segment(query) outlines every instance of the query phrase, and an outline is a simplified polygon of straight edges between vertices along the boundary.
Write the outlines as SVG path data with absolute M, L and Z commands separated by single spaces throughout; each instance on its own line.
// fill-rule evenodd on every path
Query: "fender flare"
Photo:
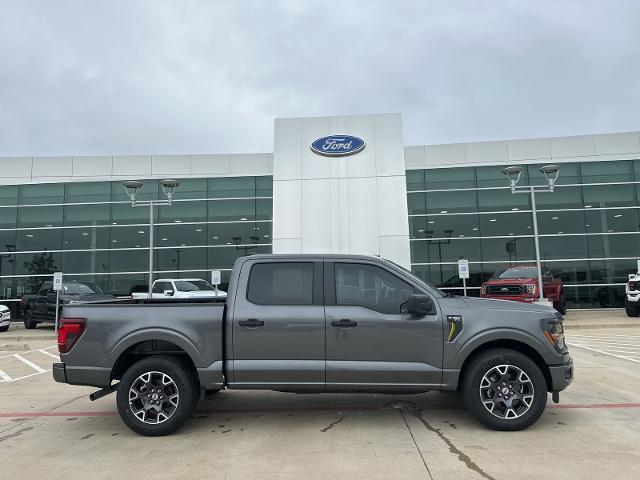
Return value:
M 496 341 L 515 341 L 526 345 L 537 352 L 544 361 L 551 352 L 542 341 L 526 331 L 512 328 L 496 328 L 479 332 L 467 341 L 452 360 L 452 365 L 448 368 L 462 368 L 467 359 L 479 348 L 486 344 Z
M 170 329 L 160 328 L 149 328 L 133 332 L 123 338 L 110 349 L 110 361 L 111 365 L 115 365 L 123 353 L 132 346 L 143 341 L 158 340 L 169 342 L 174 344 L 186 352 L 193 362 L 196 367 L 204 366 L 205 363 L 197 348 L 190 339 L 178 332 Z

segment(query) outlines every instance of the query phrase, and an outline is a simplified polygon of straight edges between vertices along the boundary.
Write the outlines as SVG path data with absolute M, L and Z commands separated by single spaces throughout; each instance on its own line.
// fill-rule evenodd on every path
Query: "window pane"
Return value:
M 596 235 L 588 237 L 589 258 L 595 258 L 622 257 L 637 257 L 640 250 L 640 234 L 624 234 L 622 235 Z
M 408 215 L 422 214 L 426 213 L 426 193 L 408 193 L 407 197 L 408 205 Z
M 406 170 L 406 188 L 408 192 L 414 190 L 425 190 L 425 174 L 426 170 Z
M 442 169 L 428 169 L 424 171 L 426 186 L 426 190 L 441 189 L 475 188 L 475 173 L 473 168 L 444 168 Z
M 551 237 L 540 237 L 540 254 L 542 259 L 588 258 L 587 243 L 585 236 L 555 236 Z
M 89 205 L 68 205 L 64 207 L 64 225 L 81 225 L 85 226 L 98 225 L 105 225 L 110 223 L 110 204 L 91 204 Z
M 586 228 L 585 215 L 583 211 L 555 211 L 553 212 L 539 212 L 537 214 L 539 234 L 585 233 Z
M 528 212 L 522 213 L 489 214 L 479 215 L 480 225 L 480 235 L 484 237 L 491 236 L 505 236 L 532 235 L 532 215 Z
M 18 204 L 18 186 L 3 185 L 0 189 L 0 205 L 14 205 Z
M 533 238 L 514 238 L 512 239 L 484 239 L 481 241 L 482 255 L 482 261 L 489 262 L 517 262 L 535 259 L 534 243 Z
M 256 219 L 256 200 L 252 199 L 247 199 L 245 200 L 217 200 L 208 202 L 208 217 L 209 221 L 250 221 Z
M 109 229 L 107 228 L 71 228 L 62 230 L 63 240 L 63 248 L 67 250 L 74 249 L 85 249 L 110 248 Z
M 156 250 L 156 270 L 168 270 L 201 269 L 205 269 L 206 265 L 205 261 L 207 254 L 207 248 L 185 248 L 176 247 L 172 248 L 164 248 Z
M 238 177 L 236 178 L 216 178 L 208 179 L 208 198 L 227 198 L 250 197 L 256 196 L 256 182 L 255 177 Z
M 452 191 L 450 192 L 432 192 L 426 194 L 427 213 L 467 212 L 472 212 L 477 211 L 477 200 L 475 191 Z
M 633 179 L 632 166 L 632 162 L 628 161 L 608 161 L 606 162 L 585 162 L 580 165 L 582 177 L 582 183 L 620 182 L 627 182 Z
M 256 196 L 261 197 L 272 197 L 273 191 L 273 180 L 271 176 L 264 176 L 262 177 L 255 177 L 256 181 Z
M 9 228 L 15 228 L 17 219 L 17 208 L 0 208 L 0 228 L 4 229 Z
M 23 185 L 19 187 L 19 204 L 24 205 L 31 205 L 55 203 L 55 204 L 64 203 L 64 184 L 40 184 L 36 185 Z
M 414 288 L 394 275 L 376 266 L 359 264 L 335 263 L 335 272 L 336 304 L 341 305 L 359 306 L 387 314 L 398 314 L 406 310 L 406 303 L 410 294 L 414 293 Z
M 250 302 L 261 305 L 311 305 L 313 301 L 313 263 L 257 263 L 251 269 L 248 287 L 247 298 Z
M 58 229 L 44 229 L 40 230 L 29 230 L 16 232 L 16 238 L 17 242 L 16 246 L 16 250 L 21 251 L 33 251 L 56 250 L 60 250 L 62 247 L 62 230 Z
M 475 239 L 464 239 L 432 240 L 416 240 L 410 242 L 412 263 L 429 263 L 454 262 L 463 257 L 471 261 L 481 261 L 480 246 L 480 241 Z
M 271 230 L 272 224 L 269 222 L 242 222 L 240 223 L 215 223 L 203 226 L 205 232 L 208 227 L 208 245 L 244 245 L 267 244 L 271 244 Z M 206 239 L 203 244 L 207 244 Z
M 638 229 L 638 211 L 635 209 L 626 209 L 596 210 L 590 209 L 585 211 L 587 228 L 588 232 L 600 232 L 604 233 L 623 232 L 636 232 Z
M 47 206 L 45 207 L 23 207 L 19 209 L 18 216 L 18 227 L 24 228 L 61 226 L 63 219 L 63 206 Z
M 160 189 L 158 180 L 146 179 L 148 180 L 141 180 L 142 184 L 137 193 L 136 200 L 142 201 L 147 200 L 156 200 L 160 198 L 159 193 L 159 189 Z M 130 200 L 121 182 L 111 182 L 111 201 L 124 201 L 129 202 Z M 161 198 L 165 198 L 163 193 Z
M 109 182 L 91 182 L 89 183 L 68 183 L 65 188 L 66 192 L 66 202 L 70 203 L 91 202 L 109 202 L 111 199 L 111 188 Z
M 62 255 L 62 270 L 65 274 L 72 273 L 105 273 L 109 272 L 109 252 L 103 251 L 98 252 L 92 251 L 87 252 L 64 252 Z
M 225 246 L 220 247 L 212 247 L 208 248 L 208 258 L 207 269 L 230 269 L 237 258 L 248 255 L 266 253 L 271 253 L 271 246 Z
M 566 186 L 566 187 L 557 187 L 554 192 L 544 192 L 536 194 L 535 199 L 538 210 L 551 209 L 578 208 L 583 208 L 582 194 L 581 187 L 576 187 Z
M 636 206 L 635 193 L 634 185 L 629 184 L 625 185 L 620 185 L 612 186 L 608 185 L 590 186 L 583 186 L 584 203 L 586 208 L 606 207 L 625 206 Z
M 478 195 L 479 211 L 508 211 L 527 210 L 530 208 L 529 197 L 528 195 L 520 194 L 512 194 L 509 189 L 502 189 L 498 190 L 482 190 L 478 191 Z
M 61 253 L 37 253 L 35 254 L 16 254 L 16 271 L 18 275 L 26 275 L 51 274 L 57 271 L 60 271 L 61 265 Z
M 558 177 L 555 183 L 557 185 L 577 184 L 581 183 L 579 173 L 579 165 L 576 163 L 561 163 L 559 165 L 560 169 Z M 538 170 L 543 165 L 529 165 L 527 166 L 530 182 L 534 185 L 540 185 L 544 186 L 549 185 L 543 173 Z
M 163 223 L 172 222 L 176 223 L 205 221 L 207 216 L 207 201 L 190 201 L 188 202 L 174 202 L 172 206 L 164 206 L 158 208 L 156 217 L 158 223 Z

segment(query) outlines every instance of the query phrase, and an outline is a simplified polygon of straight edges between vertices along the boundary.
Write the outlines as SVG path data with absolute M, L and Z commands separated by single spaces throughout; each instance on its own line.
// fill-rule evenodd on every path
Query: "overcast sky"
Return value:
M 274 117 L 390 112 L 402 113 L 406 145 L 640 130 L 640 1 L 418 1 L 349 1 L 212 1 L 62 1 L 0 0 L 0 156 L 160 153 L 243 153 L 272 151 Z

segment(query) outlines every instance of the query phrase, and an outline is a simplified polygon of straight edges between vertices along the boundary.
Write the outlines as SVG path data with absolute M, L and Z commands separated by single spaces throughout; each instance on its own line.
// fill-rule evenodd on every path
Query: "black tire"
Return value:
M 497 348 L 483 352 L 471 360 L 470 364 L 465 368 L 462 387 L 463 399 L 467 409 L 483 424 L 492 430 L 507 431 L 516 431 L 525 429 L 537 421 L 544 411 L 547 400 L 547 387 L 545 379 L 539 367 L 528 357 L 513 350 L 502 348 Z M 481 392 L 481 385 L 486 374 L 507 367 L 507 371 L 495 385 L 487 379 Z M 523 381 L 509 380 L 518 371 L 524 372 Z M 485 393 L 493 393 L 493 398 L 486 398 Z M 485 407 L 485 403 L 495 403 L 492 407 Z M 506 387 L 505 393 L 495 393 Z M 525 398 L 530 404 L 526 405 L 521 398 Z M 512 387 L 516 382 L 521 386 Z M 508 409 L 506 401 L 512 407 Z M 491 414 L 489 408 L 496 412 Z M 513 414 L 509 414 L 509 410 L 513 410 Z M 521 392 L 516 391 L 521 388 Z
M 640 316 L 640 310 L 637 305 L 632 303 L 627 300 L 625 300 L 625 310 L 628 317 L 636 317 Z
M 566 301 L 564 293 L 561 293 L 560 297 L 558 301 L 559 302 L 554 303 L 554 307 L 561 315 L 565 315 L 566 313 Z
M 0 332 L 4 332 L 8 331 L 10 325 L 6 325 L 4 326 L 0 326 Z
M 198 397 L 197 393 L 195 375 L 187 363 L 176 357 L 164 356 L 150 356 L 136 363 L 127 370 L 122 377 L 117 392 L 117 406 L 120 417 L 127 426 L 136 433 L 146 436 L 161 436 L 173 433 L 187 421 L 191 414 Z M 161 406 L 148 405 L 153 390 L 160 398 Z M 174 405 L 168 397 L 178 395 Z M 137 413 L 145 418 L 150 417 L 146 421 L 135 414 L 133 409 L 138 409 Z M 167 377 L 172 383 L 165 385 L 161 384 Z M 141 392 L 149 396 L 144 399 L 137 394 Z M 136 393 L 132 393 L 132 387 L 137 390 L 139 386 L 143 387 Z M 159 382 L 153 380 L 158 375 L 163 376 Z M 130 400 L 130 393 L 138 397 Z M 163 421 L 159 418 L 161 414 L 166 417 Z M 158 388 L 146 388 L 148 384 Z
M 24 315 L 24 325 L 26 329 L 35 329 L 37 326 L 38 322 L 33 319 L 33 312 L 30 308 L 25 310 Z

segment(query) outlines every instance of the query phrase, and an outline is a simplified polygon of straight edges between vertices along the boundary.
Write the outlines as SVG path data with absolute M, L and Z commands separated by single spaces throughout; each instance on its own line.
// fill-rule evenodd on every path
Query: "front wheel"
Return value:
M 8 323 L 7 325 L 1 326 L 0 327 L 0 332 L 4 332 L 8 331 L 10 325 Z
M 462 388 L 464 401 L 467 408 L 481 423 L 493 430 L 510 431 L 523 430 L 537 421 L 543 412 L 547 401 L 547 388 L 545 379 L 539 367 L 528 357 L 516 351 L 507 349 L 492 349 L 482 353 L 472 360 L 463 373 L 464 377 Z
M 627 300 L 626 302 L 625 300 L 625 310 L 628 317 L 636 317 L 640 316 L 640 310 L 637 304 L 632 303 Z
M 117 406 L 119 414 L 124 423 L 135 432 L 145 436 L 160 436 L 170 434 L 177 430 L 187 421 L 193 410 L 197 393 L 195 387 L 194 375 L 185 363 L 173 357 L 153 356 L 144 359 L 136 363 L 125 372 L 118 387 L 117 396 Z

